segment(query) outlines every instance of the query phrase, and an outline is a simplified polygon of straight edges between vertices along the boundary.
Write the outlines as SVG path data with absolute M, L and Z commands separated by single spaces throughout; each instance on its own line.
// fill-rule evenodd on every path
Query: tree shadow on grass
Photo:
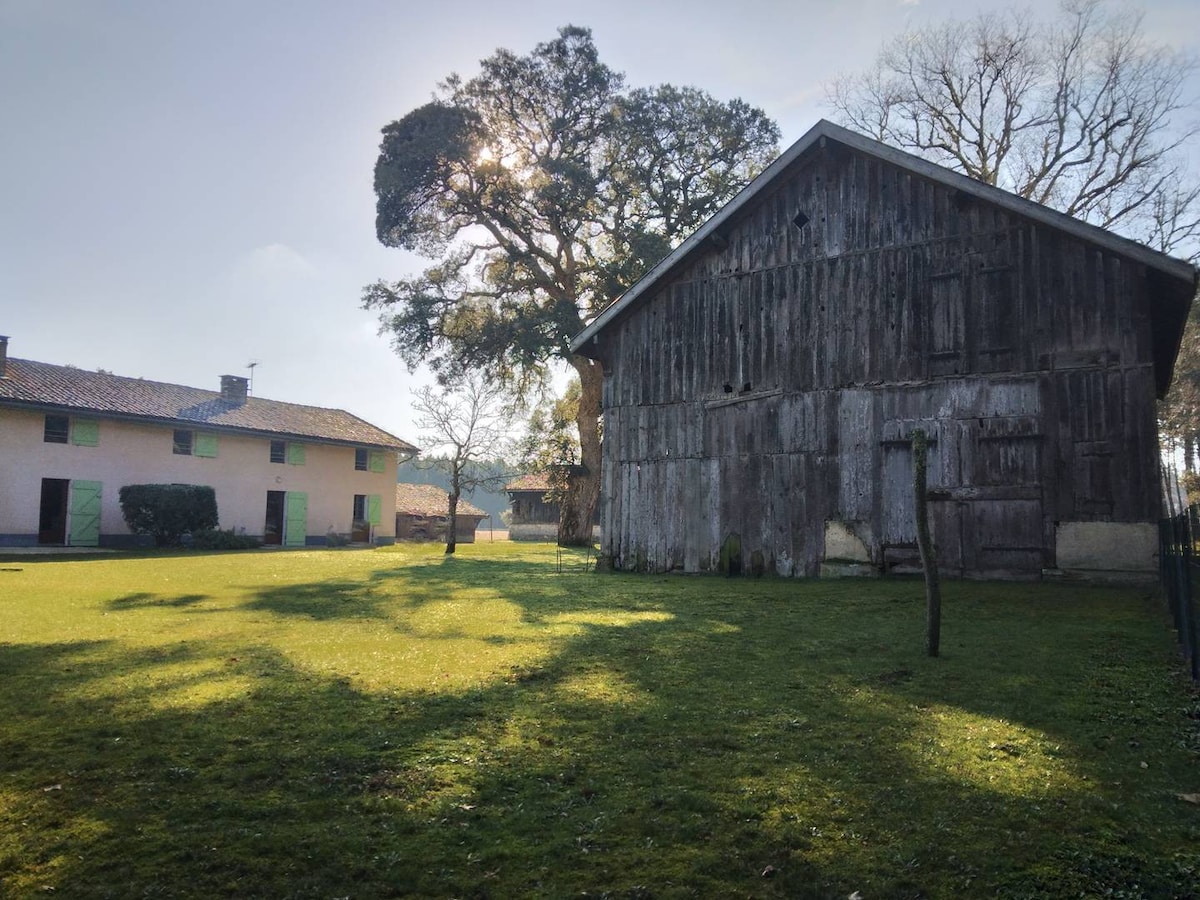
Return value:
M 1147 843 L 1120 855 L 1120 814 L 1105 808 L 1126 795 L 1104 782 L 1106 765 L 1069 744 L 1070 723 L 1049 721 L 1073 712 L 1070 676 L 1098 663 L 1093 655 L 1060 664 L 1064 703 L 1050 711 L 1026 710 L 1022 725 L 1046 734 L 1015 733 L 990 712 L 1020 707 L 1022 685 L 1005 677 L 1012 660 L 971 659 L 965 643 L 948 640 L 946 661 L 920 657 L 919 587 L 839 585 L 808 593 L 804 585 L 641 578 L 599 579 L 586 594 L 528 571 L 492 587 L 545 629 L 554 651 L 472 687 L 450 690 L 357 689 L 347 673 L 317 674 L 267 644 L 246 651 L 222 638 L 137 650 L 116 642 L 0 646 L 0 759 L 7 759 L 0 815 L 0 880 L 16 896 L 55 886 L 60 896 L 263 896 L 720 896 L 801 897 L 977 895 L 1061 896 L 1088 890 L 1186 897 L 1187 828 L 1164 813 L 1137 820 Z M 422 594 L 447 596 L 494 578 L 428 565 L 410 576 Z M 162 703 L 195 685 L 198 671 L 216 686 L 198 702 Z M 958 725 L 948 718 L 965 705 L 976 717 Z M 972 742 L 966 753 L 949 745 L 951 731 Z M 565 635 L 550 628 L 565 615 L 577 625 Z M 596 612 L 662 612 L 603 620 Z M 1050 775 L 1021 779 L 1025 765 L 1044 768 Z M 1044 744 L 1051 737 L 1062 742 L 1057 759 Z M 970 754 L 995 756 L 980 768 Z M 1092 779 L 1083 788 L 1061 774 Z M 1126 685 L 1117 667 L 1105 676 Z
M 211 598 L 209 594 L 186 594 L 172 597 L 146 592 L 137 592 L 107 601 L 108 607 L 113 610 L 122 610 L 157 606 L 179 608 L 186 608 L 195 606 Z
M 287 617 L 304 617 L 319 621 L 349 618 L 386 618 L 385 607 L 390 598 L 381 596 L 369 585 L 357 580 L 341 579 L 299 584 L 292 584 L 269 588 L 247 587 L 250 598 L 243 603 L 243 608 L 252 611 L 264 611 Z

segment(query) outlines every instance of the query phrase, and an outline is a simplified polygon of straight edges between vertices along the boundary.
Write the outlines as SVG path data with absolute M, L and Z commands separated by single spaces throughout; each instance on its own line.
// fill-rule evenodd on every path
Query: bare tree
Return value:
M 414 392 L 413 408 L 419 414 L 415 424 L 420 428 L 422 445 L 433 451 L 444 450 L 445 456 L 433 463 L 443 469 L 450 482 L 445 554 L 450 555 L 456 551 L 458 501 L 463 493 L 471 494 L 476 487 L 492 487 L 504 481 L 508 473 L 477 465 L 480 461 L 506 457 L 510 449 L 509 429 L 514 410 L 510 397 L 503 387 L 479 375 L 467 375 L 459 378 L 438 390 L 428 386 Z
M 1183 150 L 1200 130 L 1196 122 L 1181 120 L 1191 101 L 1184 89 L 1197 61 L 1146 39 L 1139 14 L 1109 11 L 1101 0 L 1065 0 L 1055 21 L 1038 22 L 1027 12 L 982 15 L 969 21 L 954 21 L 909 32 L 885 44 L 872 69 L 836 80 L 828 89 L 829 102 L 848 126 L 1103 228 L 1111 228 L 1167 252 L 1195 253 L 1200 231 L 1200 185 L 1186 172 Z

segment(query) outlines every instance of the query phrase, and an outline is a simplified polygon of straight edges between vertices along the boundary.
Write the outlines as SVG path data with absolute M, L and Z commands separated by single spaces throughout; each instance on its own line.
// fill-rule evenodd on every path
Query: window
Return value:
M 353 520 L 356 522 L 362 522 L 366 520 L 367 516 L 367 508 L 366 510 L 367 499 L 366 495 L 354 495 L 353 504 Z
M 69 417 L 64 415 L 49 414 L 45 415 L 44 433 L 44 442 L 55 443 L 68 443 L 69 433 Z
M 44 431 L 44 442 L 55 443 L 69 443 L 79 446 L 97 446 L 99 442 L 99 420 L 86 418 L 72 418 L 66 415 L 54 414 L 47 414 L 45 418 Z
M 174 430 L 173 445 L 173 453 L 177 455 L 192 455 L 193 436 L 193 432 L 189 430 L 178 430 Z
M 282 440 L 270 440 L 270 462 L 282 464 L 286 462 L 286 442 Z
M 369 461 L 369 451 L 364 448 L 355 448 L 355 471 L 368 471 Z

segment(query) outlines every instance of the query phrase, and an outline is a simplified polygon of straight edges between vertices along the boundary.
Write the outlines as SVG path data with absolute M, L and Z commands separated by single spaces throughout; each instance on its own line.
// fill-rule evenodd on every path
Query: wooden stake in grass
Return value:
M 940 589 L 937 563 L 928 522 L 927 468 L 928 446 L 927 437 L 923 429 L 914 429 L 912 436 L 914 503 L 918 545 L 925 579 L 927 607 L 926 636 L 926 654 L 933 657 L 939 656 L 940 632 Z

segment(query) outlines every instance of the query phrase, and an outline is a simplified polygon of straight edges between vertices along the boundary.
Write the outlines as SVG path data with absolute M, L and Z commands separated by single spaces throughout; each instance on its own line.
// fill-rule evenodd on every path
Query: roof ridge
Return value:
M 16 357 L 8 357 L 5 377 L 0 379 L 0 405 L 80 411 L 94 415 L 104 415 L 162 422 L 176 422 L 191 428 L 206 427 L 277 435 L 301 440 L 308 439 L 387 448 L 405 452 L 417 451 L 415 446 L 344 409 L 250 396 L 243 400 L 226 398 L 221 391 L 177 383 L 153 380 Z

